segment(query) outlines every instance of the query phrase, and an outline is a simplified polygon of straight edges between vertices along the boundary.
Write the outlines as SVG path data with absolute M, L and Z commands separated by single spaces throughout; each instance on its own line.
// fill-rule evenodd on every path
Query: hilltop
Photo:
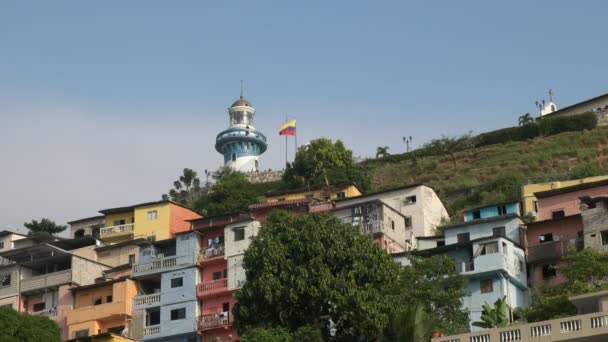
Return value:
M 414 183 L 425 183 L 435 189 L 453 214 L 469 207 L 517 199 L 520 186 L 525 183 L 533 183 L 559 179 L 569 179 L 608 173 L 608 127 L 598 127 L 588 131 L 568 132 L 550 136 L 473 148 L 456 153 L 456 168 L 449 155 L 421 155 L 415 151 L 408 153 L 361 161 L 371 178 L 372 190 L 376 191 Z

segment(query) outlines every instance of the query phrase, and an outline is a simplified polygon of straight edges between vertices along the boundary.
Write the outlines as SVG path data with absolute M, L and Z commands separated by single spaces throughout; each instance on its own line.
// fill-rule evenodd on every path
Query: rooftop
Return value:
M 605 186 L 608 185 L 608 179 L 599 181 L 584 183 L 566 187 L 544 191 L 533 193 L 538 199 L 545 198 L 567 193 L 584 190 L 593 188 L 601 186 Z
M 600 95 L 596 97 L 585 100 L 571 105 L 560 109 L 556 111 L 543 115 L 544 116 L 553 116 L 561 112 L 569 110 L 577 107 L 578 106 L 585 105 L 591 103 L 595 101 L 605 99 L 603 98 L 608 98 L 608 93 L 605 94 L 601 95 Z
M 105 215 L 115 214 L 120 213 L 128 212 L 132 211 L 137 208 L 146 206 L 166 204 L 172 204 L 178 206 L 196 213 L 201 214 L 186 206 L 170 200 L 159 200 L 161 201 L 146 202 L 128 206 L 112 208 L 100 210 L 99 212 Z
M 461 227 L 474 225 L 492 222 L 499 221 L 503 221 L 512 219 L 516 218 L 521 220 L 518 214 L 512 213 L 511 214 L 496 216 L 487 218 L 477 219 L 472 220 L 465 222 L 441 226 L 438 228 L 445 229 L 449 229 Z
M 95 216 L 79 219 L 67 222 L 67 224 L 71 225 L 75 224 L 89 221 L 98 220 L 104 219 L 105 216 L 101 215 L 96 215 L 98 216 Z
M 349 200 L 353 200 L 367 197 L 391 192 L 404 190 L 406 189 L 413 188 L 421 186 L 426 186 L 432 189 L 432 188 L 427 185 L 423 183 L 412 183 L 414 184 L 404 185 L 399 187 L 382 190 L 373 192 L 366 193 L 361 195 L 347 198 L 339 199 L 336 200 L 336 202 L 341 202 Z

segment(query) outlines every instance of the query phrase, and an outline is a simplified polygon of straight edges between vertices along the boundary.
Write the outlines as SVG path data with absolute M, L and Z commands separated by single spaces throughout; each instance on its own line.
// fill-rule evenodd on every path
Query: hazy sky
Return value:
M 596 1 L 298 1 L 49 1 L 1 0 L 0 9 L 0 229 L 21 229 L 22 222 L 46 216 L 61 223 L 96 214 L 97 210 L 159 199 L 185 166 L 199 171 L 218 168 L 224 160 L 213 148 L 216 133 L 228 126 L 227 107 L 238 97 L 240 79 L 246 82 L 245 94 L 257 110 L 255 126 L 268 135 L 270 147 L 260 160 L 261 168 L 281 168 L 284 163 L 284 140 L 276 133 L 286 114 L 298 118 L 299 143 L 321 136 L 344 140 L 357 156 L 372 156 L 377 146 L 388 145 L 393 153 L 405 150 L 401 137 L 412 135 L 416 146 L 444 133 L 480 132 L 517 124 L 517 117 L 526 112 L 535 113 L 534 101 L 544 98 L 549 87 L 555 90 L 558 107 L 608 92 L 607 1 Z

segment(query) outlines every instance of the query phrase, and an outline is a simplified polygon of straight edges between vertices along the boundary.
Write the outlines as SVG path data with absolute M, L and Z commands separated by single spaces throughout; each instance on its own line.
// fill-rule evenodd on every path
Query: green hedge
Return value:
M 539 128 L 540 130 L 540 134 L 544 136 L 556 134 L 569 131 L 581 131 L 586 129 L 589 130 L 595 128 L 597 125 L 597 116 L 594 112 L 589 112 L 573 116 L 549 118 L 540 120 Z

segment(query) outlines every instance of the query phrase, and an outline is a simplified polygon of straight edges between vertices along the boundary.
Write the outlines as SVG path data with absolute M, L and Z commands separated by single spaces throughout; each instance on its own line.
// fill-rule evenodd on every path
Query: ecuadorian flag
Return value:
M 296 132 L 296 119 L 289 121 L 282 125 L 279 129 L 279 135 L 288 135 L 295 136 Z

